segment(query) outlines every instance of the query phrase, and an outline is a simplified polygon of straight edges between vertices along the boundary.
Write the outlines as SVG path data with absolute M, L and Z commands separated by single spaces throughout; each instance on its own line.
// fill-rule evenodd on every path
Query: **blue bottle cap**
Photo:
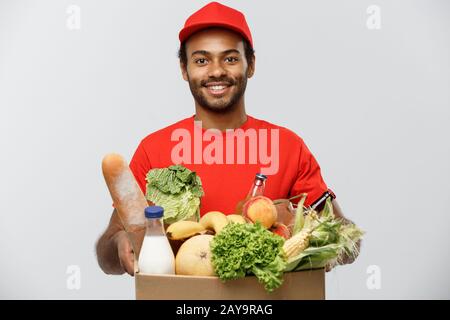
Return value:
M 267 176 L 260 173 L 256 174 L 256 177 L 260 179 L 266 180 L 267 178 Z
M 145 208 L 145 217 L 148 218 L 162 218 L 164 213 L 164 208 L 160 206 L 150 206 Z

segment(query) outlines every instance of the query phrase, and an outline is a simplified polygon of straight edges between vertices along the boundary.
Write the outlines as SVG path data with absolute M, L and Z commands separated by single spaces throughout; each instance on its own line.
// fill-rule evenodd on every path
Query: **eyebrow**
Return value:
M 195 54 L 206 55 L 210 55 L 211 53 L 205 50 L 196 50 L 198 51 L 194 51 L 191 55 L 191 57 L 195 55 Z M 229 49 L 222 52 L 221 53 L 222 55 L 226 55 L 232 53 L 241 54 L 239 53 L 241 52 L 236 49 Z

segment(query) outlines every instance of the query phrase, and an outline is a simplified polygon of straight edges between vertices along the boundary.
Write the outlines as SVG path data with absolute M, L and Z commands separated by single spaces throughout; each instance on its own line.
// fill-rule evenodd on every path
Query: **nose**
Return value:
M 210 63 L 210 67 L 208 71 L 208 76 L 211 78 L 218 78 L 222 77 L 226 75 L 226 71 L 222 64 L 218 61 L 217 61 Z

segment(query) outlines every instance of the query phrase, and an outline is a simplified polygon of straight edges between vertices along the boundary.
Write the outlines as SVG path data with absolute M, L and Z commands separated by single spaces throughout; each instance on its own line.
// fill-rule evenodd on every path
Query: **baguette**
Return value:
M 145 232 L 146 222 L 144 211 L 148 204 L 146 199 L 142 191 L 136 181 L 133 174 L 124 158 L 118 154 L 108 154 L 103 158 L 102 165 L 102 169 L 104 178 L 112 198 L 114 205 L 122 224 L 130 239 L 135 255 L 135 259 L 139 254 L 140 248 L 142 244 L 139 240 L 143 237 L 143 232 Z

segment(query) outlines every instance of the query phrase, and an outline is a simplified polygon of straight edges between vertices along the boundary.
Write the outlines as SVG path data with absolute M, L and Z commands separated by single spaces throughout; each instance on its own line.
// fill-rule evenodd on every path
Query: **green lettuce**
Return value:
M 170 224 L 177 221 L 189 219 L 195 217 L 198 221 L 199 215 L 200 199 L 204 193 L 200 177 L 194 172 L 181 165 L 174 165 L 167 168 L 163 168 L 153 169 L 148 172 L 146 178 L 147 183 L 146 190 L 146 198 L 155 204 L 164 207 L 164 222 Z
M 258 222 L 255 224 L 245 224 L 231 223 L 226 226 L 220 233 L 216 234 L 211 242 L 212 262 L 216 273 L 222 281 L 232 280 L 244 277 L 248 275 L 254 274 L 263 285 L 268 292 L 271 292 L 282 284 L 283 280 L 283 274 L 286 264 L 282 248 L 284 242 L 283 238 L 267 230 Z

